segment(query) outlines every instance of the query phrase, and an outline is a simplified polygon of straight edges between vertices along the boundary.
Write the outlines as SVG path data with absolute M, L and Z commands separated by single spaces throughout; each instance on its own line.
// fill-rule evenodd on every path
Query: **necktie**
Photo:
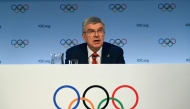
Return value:
M 98 64 L 96 60 L 96 58 L 98 55 L 95 51 L 92 55 L 92 64 Z

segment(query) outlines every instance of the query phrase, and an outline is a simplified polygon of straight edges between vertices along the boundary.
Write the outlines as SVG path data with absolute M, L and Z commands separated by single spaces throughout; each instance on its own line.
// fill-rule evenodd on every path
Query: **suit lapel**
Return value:
M 78 59 L 81 59 L 79 60 L 81 64 L 88 64 L 88 58 L 87 45 L 86 43 L 85 43 L 81 45 L 79 49 L 80 49 L 81 53 L 78 53 Z
M 102 49 L 102 57 L 101 62 L 102 64 L 109 63 L 109 58 L 111 55 L 109 52 L 109 45 L 108 44 L 104 42 Z

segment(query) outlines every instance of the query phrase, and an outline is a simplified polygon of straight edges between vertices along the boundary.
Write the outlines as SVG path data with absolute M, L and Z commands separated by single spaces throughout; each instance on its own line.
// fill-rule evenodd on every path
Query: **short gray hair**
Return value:
M 85 27 L 89 24 L 92 24 L 101 23 L 103 26 L 104 31 L 105 29 L 105 25 L 103 21 L 99 18 L 94 16 L 87 18 L 83 21 L 82 26 L 82 33 L 85 33 L 86 29 L 85 31 Z

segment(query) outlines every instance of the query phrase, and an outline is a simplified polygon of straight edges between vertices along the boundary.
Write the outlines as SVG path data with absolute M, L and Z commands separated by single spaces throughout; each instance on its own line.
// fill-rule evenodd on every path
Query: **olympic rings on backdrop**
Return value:
M 169 38 L 164 39 L 160 38 L 158 41 L 158 43 L 162 45 L 164 47 L 168 46 L 171 47 L 176 43 L 176 39 L 172 38 L 173 39 L 167 39 Z
M 176 5 L 173 3 L 169 5 L 168 3 L 164 4 L 160 3 L 158 6 L 158 8 L 162 10 L 163 12 L 167 11 L 171 12 L 172 10 L 176 8 Z
M 22 48 L 23 48 L 30 43 L 29 42 L 27 39 L 23 40 L 20 39 L 18 40 L 13 39 L 11 42 L 12 46 L 13 44 L 15 48 L 21 47 Z
M 116 45 L 120 47 L 123 47 L 127 42 L 127 40 L 125 39 L 110 39 L 109 43 Z
M 72 47 L 78 44 L 78 41 L 75 39 L 71 40 L 71 39 L 64 40 L 66 39 L 62 39 L 61 41 L 60 39 L 60 44 L 67 48 L 68 47 Z
M 78 9 L 78 6 L 75 4 L 71 5 L 71 4 L 64 5 L 66 4 L 62 4 L 60 7 L 60 9 L 64 11 L 65 12 L 73 12 Z
M 110 9 L 114 12 L 118 12 L 116 11 L 123 12 L 127 7 L 127 5 L 125 4 L 117 4 L 113 5 L 115 4 L 110 4 L 109 6 L 109 10 Z
M 23 13 L 30 8 L 29 7 L 27 4 L 23 5 L 20 4 L 18 5 L 13 4 L 11 7 L 11 9 L 15 11 L 16 13 L 20 12 Z
M 113 91 L 112 96 L 113 97 L 109 97 L 109 94 L 107 90 L 103 87 L 99 85 L 94 85 L 90 86 L 84 91 L 83 95 L 84 96 L 80 98 L 80 95 L 78 90 L 72 86 L 68 85 L 64 85 L 64 86 L 59 87 L 55 92 L 53 96 L 53 100 L 54 104 L 55 105 L 57 109 L 61 109 L 58 105 L 56 101 L 56 97 L 58 92 L 62 89 L 67 88 L 69 88 L 75 91 L 77 95 L 77 98 L 76 98 L 70 102 L 69 107 L 68 105 L 68 109 L 71 109 L 71 108 L 72 104 L 77 101 L 76 105 L 72 108 L 73 109 L 77 109 L 78 105 L 79 107 L 80 100 L 84 100 L 83 101 L 84 106 L 88 109 L 89 109 L 91 108 L 87 106 L 85 101 L 86 101 L 90 104 L 92 109 L 95 109 L 93 104 L 89 99 L 85 98 L 85 94 L 91 89 L 94 88 L 98 88 L 102 89 L 105 93 L 107 97 L 100 101 L 99 105 L 98 103 L 98 108 L 96 109 L 100 109 L 101 103 L 102 104 L 105 100 L 106 102 L 105 104 L 101 109 L 106 109 L 107 105 L 109 104 L 109 100 L 112 100 L 112 102 L 115 108 L 118 109 L 120 108 L 118 107 L 117 107 L 114 101 L 117 101 L 121 107 L 121 109 L 124 109 L 124 107 L 122 103 L 116 98 L 114 98 L 115 95 L 118 90 L 122 88 L 127 88 L 131 89 L 135 94 L 136 98 L 135 104 L 129 109 L 133 109 L 137 106 L 139 99 L 139 97 L 137 91 L 131 86 L 127 85 L 123 85 L 119 86 Z

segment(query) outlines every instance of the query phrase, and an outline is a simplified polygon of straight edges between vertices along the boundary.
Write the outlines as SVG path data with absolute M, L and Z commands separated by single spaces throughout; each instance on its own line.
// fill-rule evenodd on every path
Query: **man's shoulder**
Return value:
M 69 51 L 74 51 L 78 50 L 83 49 L 88 46 L 87 45 L 86 43 L 83 43 L 72 47 L 66 50 Z
M 110 43 L 106 42 L 105 41 L 103 46 L 106 48 L 115 49 L 122 50 L 122 48 Z

